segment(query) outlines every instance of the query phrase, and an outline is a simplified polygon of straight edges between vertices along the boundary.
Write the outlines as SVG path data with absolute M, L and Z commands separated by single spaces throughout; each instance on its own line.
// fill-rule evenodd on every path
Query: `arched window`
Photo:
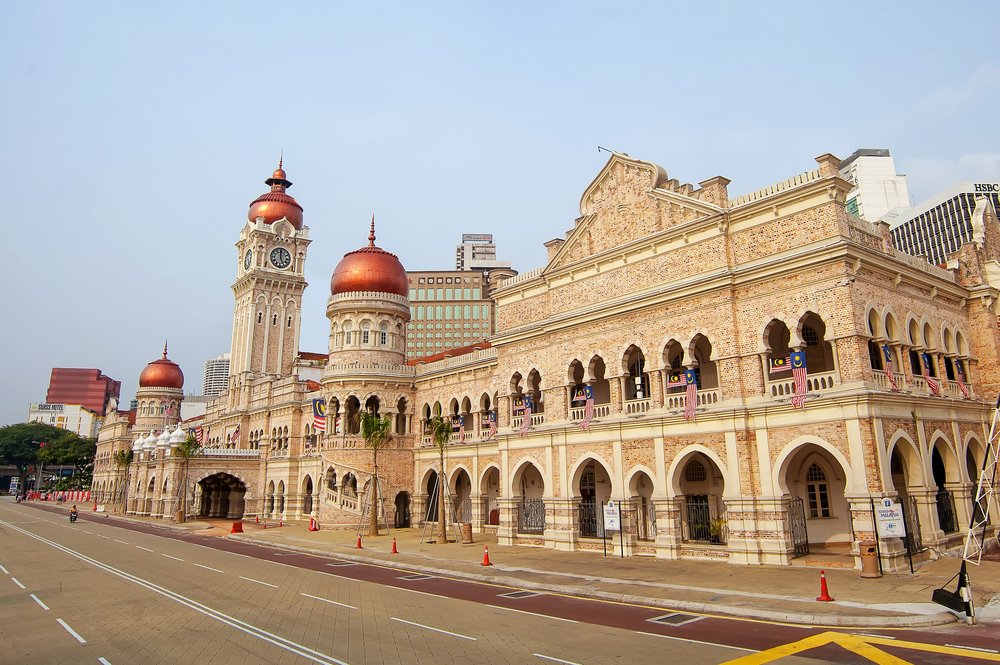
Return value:
M 830 512 L 829 491 L 826 475 L 822 468 L 814 462 L 809 468 L 806 475 L 807 487 L 807 493 L 809 504 L 809 512 L 811 518 L 827 518 L 831 516 Z
M 353 343 L 353 326 L 351 322 L 348 322 L 344 324 L 345 345 L 349 345 Z
M 388 324 L 382 323 L 380 326 L 378 344 L 383 346 L 387 344 Z

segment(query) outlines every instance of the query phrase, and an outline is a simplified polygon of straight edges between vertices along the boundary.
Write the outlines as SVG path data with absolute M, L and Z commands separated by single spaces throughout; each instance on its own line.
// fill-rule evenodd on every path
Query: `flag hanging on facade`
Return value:
M 769 374 L 774 374 L 787 371 L 790 369 L 791 362 L 790 355 L 788 355 L 781 357 L 773 357 L 768 359 L 769 369 Z
M 794 393 L 791 399 L 792 407 L 799 408 L 803 407 L 807 388 L 807 372 L 806 355 L 804 351 L 793 351 L 790 355 L 790 363 L 792 368 L 792 372 L 794 387 Z
M 525 436 L 530 426 L 531 422 L 532 407 L 533 407 L 531 395 L 524 395 L 523 400 L 522 425 L 518 432 L 519 436 Z
M 456 414 L 453 419 L 453 426 L 457 427 L 457 431 L 460 442 L 464 442 L 466 437 L 465 426 L 465 422 L 464 417 L 460 414 Z
M 940 382 L 932 376 L 931 377 L 930 370 L 932 361 L 930 355 L 926 353 L 922 353 L 921 356 L 923 367 L 922 375 L 928 387 L 933 395 L 940 396 Z
M 888 344 L 882 344 L 882 352 L 885 356 L 885 375 L 889 380 L 889 385 L 892 386 L 892 392 L 897 393 L 899 392 L 899 385 L 896 381 L 896 374 L 892 369 L 892 349 L 890 349 Z
M 167 416 L 173 416 L 173 408 L 169 402 L 162 402 L 164 410 L 164 414 Z
M 325 399 L 321 398 L 312 400 L 313 412 L 313 426 L 314 430 L 326 433 L 326 403 Z
M 204 432 L 203 427 L 199 426 L 194 428 L 193 429 L 193 434 L 197 443 L 200 445 L 203 443 L 204 437 Z
M 489 429 L 490 433 L 489 438 L 495 436 L 497 429 L 497 415 L 495 411 L 491 411 L 487 413 Z
M 683 387 L 686 385 L 685 372 L 681 370 L 673 370 L 668 374 L 667 381 L 667 385 L 668 389 L 671 388 Z
M 581 429 L 588 430 L 594 414 L 594 401 L 593 388 L 589 385 L 585 385 L 583 388 L 584 397 L 585 401 L 583 418 L 580 424 Z
M 230 437 L 230 441 L 233 446 L 238 445 L 240 437 L 240 428 L 238 425 L 237 427 Z
M 684 418 L 690 421 L 695 419 L 695 414 L 697 403 L 697 372 L 693 369 L 687 369 L 684 374 L 686 389 L 684 414 Z
M 959 387 L 965 399 L 970 399 L 970 394 L 968 388 L 965 384 L 964 367 L 961 359 L 955 358 L 955 365 L 956 379 Z

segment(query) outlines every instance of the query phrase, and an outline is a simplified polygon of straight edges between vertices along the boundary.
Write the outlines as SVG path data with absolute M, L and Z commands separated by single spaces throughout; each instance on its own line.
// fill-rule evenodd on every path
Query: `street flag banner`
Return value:
M 203 427 L 199 426 L 193 429 L 193 434 L 197 443 L 200 445 L 203 443 L 204 437 L 204 431 Z
M 580 424 L 581 429 L 588 430 L 594 414 L 594 402 L 593 387 L 587 384 L 583 389 L 585 401 L 583 418 Z
M 684 418 L 690 421 L 695 419 L 695 412 L 697 404 L 697 372 L 693 369 L 687 369 L 684 373 L 686 389 L 684 414 Z
M 965 399 L 970 399 L 970 393 L 965 383 L 964 367 L 961 359 L 955 359 L 955 365 L 956 379 L 959 387 Z
M 885 361 L 884 365 L 885 369 L 885 373 L 891 386 L 892 391 L 899 392 L 899 389 L 893 368 L 892 355 L 892 351 L 888 344 L 884 344 L 882 348 Z
M 933 395 L 940 396 L 940 382 L 930 375 L 931 359 L 928 353 L 922 353 L 921 356 L 923 367 L 922 375 L 928 387 Z
M 519 436 L 525 436 L 531 423 L 531 417 L 533 405 L 531 395 L 525 395 L 523 399 L 523 409 L 522 413 L 523 419 L 521 427 L 518 432 Z
M 806 355 L 804 351 L 793 351 L 790 355 L 790 363 L 792 368 L 792 372 L 794 387 L 794 393 L 791 399 L 793 407 L 798 408 L 802 408 L 804 404 L 807 387 L 807 372 Z
M 237 427 L 230 437 L 230 441 L 234 446 L 239 444 L 240 436 L 240 428 L 238 425 Z
M 488 438 L 492 438 L 496 434 L 497 430 L 497 415 L 495 411 L 490 411 L 488 414 L 488 422 L 490 434 Z
M 673 370 L 668 374 L 667 381 L 667 385 L 668 389 L 682 387 L 686 386 L 685 372 L 680 370 Z
M 779 357 L 773 357 L 768 359 L 769 369 L 769 374 L 774 374 L 789 371 L 791 363 L 790 354 L 789 356 Z
M 312 399 L 313 413 L 313 426 L 314 430 L 326 433 L 326 403 L 325 399 Z

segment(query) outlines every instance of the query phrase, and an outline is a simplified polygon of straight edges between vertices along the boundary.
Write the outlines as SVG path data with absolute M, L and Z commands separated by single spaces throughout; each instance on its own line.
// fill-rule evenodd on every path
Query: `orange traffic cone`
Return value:
M 393 538 L 391 552 L 391 554 L 398 554 L 396 542 L 396 538 Z
M 93 511 L 96 512 L 98 504 L 95 502 L 93 505 Z
M 243 533 L 243 526 L 241 521 L 236 521 L 232 523 L 231 533 Z
M 266 520 L 263 524 L 264 531 L 265 530 L 267 529 L 267 525 Z
M 255 516 L 255 520 L 258 525 L 260 522 L 259 518 L 259 514 Z
M 488 566 L 493 565 L 489 558 L 488 547 L 484 545 L 484 553 L 483 560 L 481 566 Z
M 817 601 L 826 602 L 830 602 L 835 600 L 829 595 L 827 583 L 824 570 L 821 570 L 820 574 L 821 588 L 821 594 L 816 599 Z
M 357 539 L 356 548 L 357 549 L 362 549 L 362 540 L 360 534 Z

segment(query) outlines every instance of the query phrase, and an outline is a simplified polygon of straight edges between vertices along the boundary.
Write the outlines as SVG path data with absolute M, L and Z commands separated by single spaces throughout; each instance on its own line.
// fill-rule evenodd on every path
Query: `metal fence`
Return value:
M 543 533 L 545 528 L 545 510 L 544 501 L 540 499 L 522 499 L 515 507 L 517 530 L 518 533 L 533 534 Z

